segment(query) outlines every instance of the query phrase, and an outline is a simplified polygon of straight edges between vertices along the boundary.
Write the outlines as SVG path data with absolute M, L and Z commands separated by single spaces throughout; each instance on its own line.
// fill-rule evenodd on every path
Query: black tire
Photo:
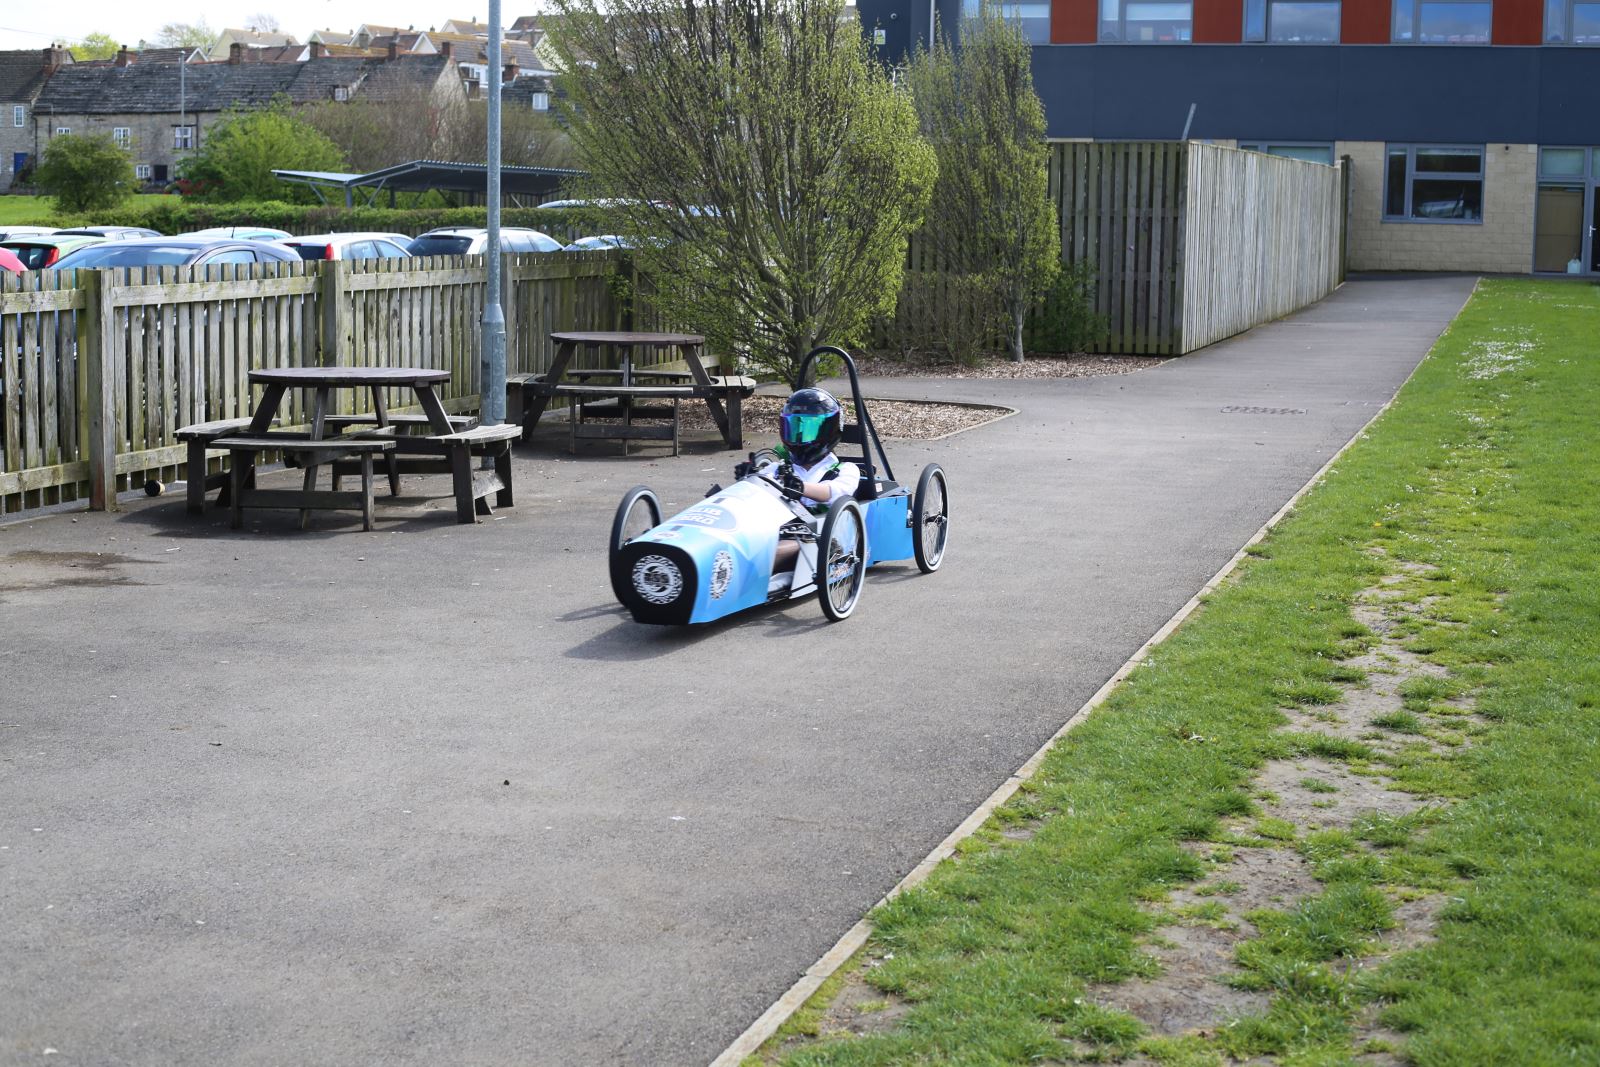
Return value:
M 848 618 L 856 606 L 863 586 L 867 559 L 865 521 L 860 507 L 853 499 L 845 498 L 836 502 L 826 515 L 817 540 L 818 570 L 816 577 L 818 596 L 824 615 L 831 621 L 837 622 Z
M 941 564 L 948 538 L 948 492 L 945 474 L 939 464 L 929 464 L 920 475 L 913 503 L 912 528 L 914 554 L 917 565 L 923 573 L 934 573 Z
M 619 601 L 623 601 L 627 587 L 618 565 L 618 557 L 621 549 L 632 539 L 660 524 L 661 512 L 658 498 L 647 486 L 636 486 L 626 493 L 618 507 L 612 527 L 608 556 L 608 564 L 613 592 Z M 647 524 L 640 526 L 641 520 L 647 520 Z

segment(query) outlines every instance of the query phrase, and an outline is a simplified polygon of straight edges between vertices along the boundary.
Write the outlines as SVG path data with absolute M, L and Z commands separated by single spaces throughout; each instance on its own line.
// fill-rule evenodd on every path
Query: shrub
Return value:
M 135 181 L 131 159 L 108 135 L 83 135 L 61 134 L 51 139 L 33 176 L 39 188 L 55 197 L 58 210 L 64 212 L 100 211 L 114 207 L 129 198 L 134 191 Z
M 1095 349 L 1105 340 L 1108 328 L 1106 317 L 1095 312 L 1095 291 L 1097 278 L 1093 265 L 1087 261 L 1079 261 L 1063 269 L 1045 298 L 1033 311 L 1030 349 L 1041 352 L 1081 352 Z

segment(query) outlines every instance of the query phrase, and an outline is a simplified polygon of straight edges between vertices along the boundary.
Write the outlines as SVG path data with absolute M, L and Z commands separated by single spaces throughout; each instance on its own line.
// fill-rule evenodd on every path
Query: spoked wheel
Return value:
M 923 573 L 931 573 L 939 569 L 945 550 L 948 537 L 948 492 L 945 474 L 939 464 L 929 464 L 920 475 L 913 503 L 912 526 L 915 562 Z
M 659 502 L 655 494 L 647 486 L 637 486 L 627 491 L 618 507 L 612 527 L 608 561 L 612 588 L 619 601 L 623 600 L 627 588 L 627 576 L 621 573 L 618 561 L 620 550 L 632 540 L 660 524 L 661 514 Z
M 863 586 L 867 559 L 867 550 L 864 517 L 859 506 L 853 499 L 845 498 L 835 503 L 826 515 L 818 537 L 818 595 L 824 615 L 831 621 L 841 621 L 849 617 L 857 603 Z

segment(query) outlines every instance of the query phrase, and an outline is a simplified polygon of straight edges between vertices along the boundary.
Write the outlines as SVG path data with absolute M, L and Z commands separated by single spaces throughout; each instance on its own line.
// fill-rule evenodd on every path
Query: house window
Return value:
M 1252 42 L 1338 44 L 1341 19 L 1341 4 L 1336 0 L 1245 0 L 1244 40 Z
M 58 127 L 54 130 L 56 135 L 70 135 L 71 131 L 71 127 Z
M 1581 147 L 1541 147 L 1539 151 L 1538 176 L 1541 180 L 1563 181 L 1570 180 L 1583 181 L 1588 171 L 1589 149 Z M 1600 173 L 1600 153 L 1596 153 L 1596 169 Z
M 1192 0 L 1169 2 L 1162 0 L 1100 0 L 1100 40 L 1106 42 L 1149 43 L 1184 43 L 1192 40 Z
M 1593 0 L 1547 0 L 1545 18 L 1545 42 L 1558 44 L 1600 45 L 1600 3 Z
M 548 92 L 535 92 L 531 94 L 531 105 L 533 110 L 538 111 L 548 111 L 550 107 L 550 98 Z
M 340 102 L 344 102 L 349 100 L 349 88 L 341 86 L 333 88 L 333 100 Z
M 144 181 L 148 181 L 151 176 L 151 166 L 147 164 L 136 164 L 134 170 L 136 179 Z
M 1028 41 L 1035 44 L 1048 44 L 1050 40 L 1050 4 L 1046 2 L 1029 2 L 1025 0 L 999 0 L 997 6 L 1003 17 L 1017 24 Z M 963 0 L 962 13 L 964 18 L 977 18 L 980 12 L 980 0 Z
M 25 105 L 13 105 L 13 126 L 22 128 L 25 124 Z
M 193 147 L 194 126 L 174 126 L 174 149 L 189 149 Z
M 1387 152 L 1384 217 L 1386 221 L 1482 223 L 1484 149 L 1480 146 L 1416 146 L 1390 145 Z
M 1334 162 L 1333 145 L 1327 142 L 1279 142 L 1240 142 L 1239 149 L 1330 165 Z
M 1398 43 L 1445 44 L 1488 44 L 1491 38 L 1492 3 L 1487 0 L 1394 0 L 1392 41 Z
M 113 127 L 113 139 L 117 146 L 127 151 L 131 145 L 131 129 L 127 127 Z

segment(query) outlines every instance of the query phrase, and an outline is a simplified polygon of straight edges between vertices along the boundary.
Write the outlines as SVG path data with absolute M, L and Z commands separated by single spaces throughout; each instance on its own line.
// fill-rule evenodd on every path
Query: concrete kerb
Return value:
M 1160 644 L 1165 641 L 1236 568 L 1247 555 L 1296 505 L 1394 403 L 1392 395 L 1328 461 L 1311 476 L 1177 612 L 1119 667 L 1085 703 L 1071 715 L 1061 727 L 912 870 L 867 911 L 875 910 L 900 894 L 923 883 L 940 863 L 953 854 L 958 844 L 970 836 L 1038 770 L 1050 749 L 1105 701 L 1111 692 Z M 735 1067 L 754 1053 L 865 944 L 871 933 L 871 924 L 865 917 L 849 929 L 841 938 L 712 1062 L 709 1067 Z M 1394 395 L 1398 394 L 1417 372 L 1415 366 Z

